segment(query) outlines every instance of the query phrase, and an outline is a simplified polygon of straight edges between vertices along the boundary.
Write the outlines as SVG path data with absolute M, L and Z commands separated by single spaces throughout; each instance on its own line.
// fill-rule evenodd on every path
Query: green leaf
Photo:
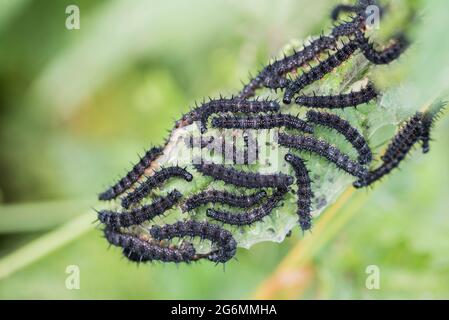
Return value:
M 434 86 L 420 95 L 420 99 L 413 103 L 406 103 L 410 96 L 411 92 L 404 94 L 404 90 L 410 90 L 421 83 L 412 76 L 409 80 L 399 76 L 394 80 L 383 81 L 378 87 L 383 87 L 388 84 L 378 101 L 355 108 L 350 108 L 335 112 L 349 121 L 362 132 L 373 150 L 378 154 L 386 143 L 394 134 L 399 125 L 418 110 L 424 107 L 424 101 L 433 101 L 438 98 L 442 88 Z M 428 54 L 420 45 L 422 39 L 418 38 L 413 41 L 419 45 L 409 53 L 393 64 L 393 68 L 370 65 L 360 52 L 353 58 L 324 78 L 308 88 L 304 92 L 322 94 L 346 92 L 359 87 L 370 78 L 375 78 L 377 72 L 382 72 L 382 79 L 388 79 L 388 74 L 414 74 L 413 65 L 409 61 L 419 60 L 419 55 Z M 273 213 L 262 221 L 247 227 L 225 227 L 233 233 L 240 247 L 248 248 L 257 243 L 264 241 L 282 242 L 290 230 L 297 226 L 296 203 L 296 194 L 292 192 L 286 196 L 282 207 L 275 209 Z M 355 180 L 318 156 L 302 153 L 301 156 L 305 159 L 313 181 L 313 191 L 315 195 L 313 206 L 314 210 L 313 215 L 317 216 L 329 205 L 333 203 Z M 166 147 L 164 156 L 158 160 L 158 165 L 163 167 L 173 165 L 187 166 L 190 172 L 195 172 L 190 160 L 199 157 L 201 151 L 195 151 L 191 155 L 184 142 L 192 135 L 196 137 L 201 136 L 196 123 L 188 127 L 172 131 L 170 142 Z M 275 137 L 279 130 L 258 130 L 255 134 L 258 138 L 267 137 L 266 142 L 270 143 L 268 161 L 268 165 L 259 162 L 244 169 L 262 173 L 277 173 L 281 172 L 294 175 L 292 168 L 286 165 L 283 158 L 288 150 L 277 145 Z M 207 188 L 219 188 L 241 193 L 246 191 L 238 188 L 226 186 L 221 182 L 195 173 L 194 182 L 190 183 L 174 181 L 165 186 L 161 193 L 165 193 L 176 187 L 186 198 Z M 329 130 L 318 129 L 315 135 L 331 143 L 355 159 L 356 154 L 342 137 Z M 204 207 L 187 214 L 182 214 L 179 208 L 171 211 L 157 223 L 168 223 L 188 217 L 199 220 L 206 219 Z M 294 105 L 284 106 L 280 109 L 285 113 L 304 115 L 305 110 Z M 230 138 L 230 130 L 219 131 L 208 128 L 207 136 Z M 262 96 L 282 101 L 282 96 L 268 92 Z M 222 158 L 214 154 L 211 158 L 216 163 L 222 163 Z M 385 27 L 396 31 L 398 26 L 391 22 Z M 244 132 L 236 130 L 236 136 L 241 137 Z M 404 10 L 412 10 L 403 1 Z M 135 232 L 147 232 L 139 227 Z M 402 24 L 401 19 L 397 17 L 397 24 Z M 399 86 L 400 81 L 405 81 L 405 85 Z M 395 16 L 389 17 L 394 23 Z M 152 197 L 145 202 L 152 202 Z M 372 165 L 377 166 L 377 160 Z M 262 141 L 258 145 L 265 145 Z M 207 250 L 207 245 L 202 247 Z

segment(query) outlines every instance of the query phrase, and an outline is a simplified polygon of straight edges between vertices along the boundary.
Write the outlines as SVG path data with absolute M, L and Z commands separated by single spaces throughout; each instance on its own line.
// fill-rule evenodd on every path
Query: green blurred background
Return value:
M 119 249 L 108 250 L 100 231 L 91 223 L 95 218 L 96 194 L 127 169 L 145 148 L 162 142 L 173 123 L 196 100 L 206 96 L 228 95 L 237 92 L 250 71 L 254 72 L 290 40 L 320 33 L 329 23 L 328 13 L 336 2 L 328 0 L 236 1 L 173 0 L 169 1 L 99 1 L 0 0 L 0 298 L 77 299 L 131 298 L 148 299 L 249 299 L 303 235 L 296 231 L 283 244 L 261 243 L 248 250 L 241 249 L 225 269 L 208 263 L 175 266 L 158 264 L 137 266 L 122 259 Z M 362 192 L 349 201 L 362 201 L 363 205 L 330 241 L 317 248 L 300 271 L 301 276 L 287 297 L 328 299 L 449 298 L 449 195 L 448 150 L 449 122 L 445 118 L 436 126 L 431 154 L 424 156 L 417 152 L 402 168 L 374 190 Z M 443 0 L 409 1 L 420 10 L 418 15 L 430 23 L 414 29 L 425 44 L 408 71 L 415 96 L 424 99 L 431 90 L 443 91 L 449 87 L 449 41 L 444 34 L 449 28 L 449 2 Z M 79 5 L 81 17 L 81 30 L 66 30 L 66 7 L 72 4 Z M 378 265 L 381 277 L 379 290 L 368 290 L 365 285 L 368 265 Z M 66 283 L 68 265 L 80 266 L 80 290 L 67 290 Z

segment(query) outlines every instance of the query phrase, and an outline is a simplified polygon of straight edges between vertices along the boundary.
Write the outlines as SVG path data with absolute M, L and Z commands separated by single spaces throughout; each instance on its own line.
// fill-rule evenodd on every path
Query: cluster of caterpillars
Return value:
M 284 159 L 291 166 L 294 177 L 283 173 L 265 174 L 239 170 L 232 166 L 203 162 L 184 168 L 178 166 L 161 168 L 147 177 L 146 172 L 164 152 L 164 147 L 151 148 L 127 175 L 99 196 L 100 200 L 111 200 L 121 197 L 122 212 L 108 210 L 98 211 L 98 219 L 104 226 L 105 237 L 110 244 L 122 248 L 124 254 L 129 260 L 139 262 L 157 261 L 168 262 L 189 262 L 207 259 L 216 263 L 225 263 L 235 255 L 237 244 L 231 233 L 223 225 L 247 226 L 261 221 L 280 205 L 292 186 L 296 186 L 298 224 L 303 231 L 312 228 L 312 181 L 305 162 L 298 153 L 309 152 L 323 157 L 340 169 L 356 178 L 355 188 L 367 187 L 396 168 L 416 143 L 422 142 L 424 153 L 429 151 L 430 130 L 436 114 L 429 113 L 418 113 L 407 122 L 393 139 L 382 158 L 381 166 L 373 170 L 368 167 L 373 159 L 373 154 L 363 135 L 347 121 L 334 114 L 315 110 L 324 109 L 340 109 L 356 107 L 377 98 L 378 94 L 372 83 L 358 91 L 334 95 L 304 95 L 302 90 L 329 74 L 359 51 L 373 64 L 387 64 L 397 59 L 409 44 L 404 35 L 400 34 L 383 50 L 377 51 L 366 36 L 367 5 L 378 4 L 374 1 L 361 0 L 354 6 L 337 6 L 331 15 L 336 20 L 341 12 L 352 12 L 350 20 L 334 26 L 331 32 L 312 41 L 301 50 L 274 62 L 262 69 L 236 96 L 207 101 L 196 107 L 176 122 L 175 129 L 199 123 L 200 133 L 205 133 L 209 126 L 220 129 L 279 129 L 277 144 L 288 149 Z M 175 189 L 145 205 L 140 204 L 151 192 L 171 179 L 180 179 L 190 182 L 194 178 L 188 168 L 231 186 L 247 189 L 246 193 L 237 194 L 224 190 L 208 189 L 187 198 L 179 191 Z M 139 236 L 129 231 L 130 227 L 137 226 L 161 216 L 174 207 L 179 207 L 188 217 L 190 212 L 207 205 L 213 205 L 206 209 L 207 221 L 197 221 L 192 218 L 161 226 L 155 224 L 150 227 L 147 234 Z M 281 113 L 281 104 L 273 100 L 250 99 L 262 88 L 282 91 L 284 105 L 294 102 L 297 106 L 313 109 L 307 112 L 306 119 Z M 335 146 L 313 136 L 315 126 L 326 126 L 344 137 L 359 154 L 356 161 Z M 196 251 L 192 238 L 211 241 L 211 252 L 201 253 Z M 217 204 L 240 208 L 241 212 L 234 212 L 212 207 Z M 201 148 L 210 143 L 201 139 Z M 174 238 L 179 239 L 175 244 L 171 242 Z M 299 74 L 295 79 L 292 74 Z

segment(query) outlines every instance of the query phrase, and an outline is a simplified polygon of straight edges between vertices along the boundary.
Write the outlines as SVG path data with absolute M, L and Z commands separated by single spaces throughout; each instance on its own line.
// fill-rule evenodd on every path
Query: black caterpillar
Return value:
M 278 189 L 265 203 L 258 207 L 247 212 L 241 213 L 233 213 L 226 211 L 211 209 L 207 209 L 206 215 L 211 218 L 226 224 L 241 226 L 248 226 L 256 222 L 261 220 L 265 217 L 269 215 L 282 199 L 287 191 L 287 189 Z
M 154 200 L 151 204 L 140 207 L 128 212 L 118 212 L 107 210 L 98 212 L 98 220 L 114 230 L 122 227 L 128 227 L 134 225 L 138 225 L 146 221 L 152 220 L 155 217 L 161 215 L 172 208 L 182 197 L 182 195 L 176 188 L 165 197 L 161 197 Z
M 422 137 L 422 123 L 423 113 L 418 112 L 408 121 L 405 124 L 394 137 L 389 145 L 387 149 L 381 158 L 385 162 L 389 162 L 396 158 L 400 150 L 412 145 Z
M 178 263 L 182 262 L 189 263 L 200 259 L 200 255 L 196 255 L 194 246 L 188 242 L 184 242 L 178 247 L 174 246 L 166 247 L 156 244 L 150 244 L 155 249 L 148 250 L 136 251 L 129 248 L 123 249 L 122 252 L 125 257 L 132 262 L 141 263 L 157 261 L 166 262 L 171 262 Z
M 181 128 L 190 125 L 196 121 L 200 121 L 200 129 L 201 133 L 205 133 L 207 130 L 207 120 L 210 115 L 214 113 L 230 112 L 234 113 L 238 112 L 243 113 L 273 112 L 279 111 L 279 105 L 277 101 L 261 100 L 248 101 L 235 97 L 228 98 L 226 99 L 221 97 L 218 99 L 212 99 L 207 102 L 204 101 L 200 106 L 196 105 L 194 109 L 183 115 L 181 119 L 176 122 L 175 128 Z
M 182 178 L 187 181 L 192 181 L 193 177 L 187 170 L 176 166 L 172 167 L 164 168 L 157 172 L 153 175 L 149 177 L 140 185 L 133 191 L 128 194 L 123 198 L 121 203 L 123 208 L 129 208 L 130 205 L 138 202 L 148 195 L 151 190 L 161 185 L 167 180 L 171 178 L 176 177 Z
M 242 117 L 232 116 L 224 116 L 213 118 L 212 122 L 212 126 L 217 128 L 238 129 L 269 129 L 283 127 L 290 129 L 296 129 L 308 133 L 313 133 L 314 131 L 312 126 L 295 116 L 288 114 L 272 114 L 268 115 L 263 115 Z
M 422 149 L 423 153 L 428 153 L 430 150 L 431 133 L 431 129 L 432 129 L 435 122 L 445 110 L 448 101 L 442 101 L 435 107 L 431 107 L 428 111 L 424 112 L 421 120 L 422 126 L 421 138 L 422 144 Z
M 274 112 L 278 112 L 280 108 L 280 104 L 276 101 L 264 100 L 257 100 L 253 101 L 243 100 L 237 98 L 225 99 L 221 98 L 222 99 L 212 100 L 208 102 L 203 104 L 199 107 L 193 110 L 194 118 L 201 121 L 200 127 L 201 133 L 205 133 L 207 130 L 207 125 L 208 119 L 211 114 L 218 113 L 230 112 L 235 113 L 253 113 Z
M 239 171 L 231 167 L 227 167 L 223 165 L 215 164 L 195 164 L 194 166 L 198 171 L 215 179 L 224 181 L 225 182 L 236 186 L 256 189 L 265 188 L 286 188 L 294 182 L 292 177 L 282 173 L 276 174 L 266 174 L 266 175 L 255 173 Z
M 362 134 L 360 134 L 358 130 L 351 126 L 351 125 L 348 121 L 344 120 L 338 116 L 333 114 L 316 112 L 314 111 L 308 111 L 307 116 L 308 121 L 316 124 L 326 126 L 334 129 L 345 137 L 347 141 L 351 143 L 356 150 L 357 150 L 359 155 L 358 160 L 360 164 L 369 164 L 372 160 L 372 153 L 370 148 L 368 144 Z
M 322 78 L 327 74 L 331 72 L 340 65 L 351 57 L 354 52 L 358 49 L 358 45 L 353 41 L 348 42 L 350 43 L 345 44 L 342 48 L 337 50 L 337 52 L 331 55 L 325 60 L 321 62 L 316 66 L 312 68 L 294 80 L 290 81 L 289 85 L 287 86 L 285 91 L 283 100 L 285 104 L 290 104 L 293 97 L 296 93 L 300 92 L 303 88 Z
M 224 263 L 231 259 L 235 255 L 237 244 L 235 240 L 230 232 L 216 225 L 205 222 L 199 222 L 191 220 L 183 222 L 179 221 L 173 224 L 169 224 L 162 226 L 154 226 L 150 229 L 150 233 L 153 238 L 159 240 L 170 240 L 174 238 L 194 237 L 198 237 L 209 240 L 218 246 L 220 248 L 207 255 L 207 258 L 212 261 L 218 263 Z
M 354 187 L 359 188 L 368 186 L 379 180 L 399 166 L 402 161 L 412 149 L 415 144 L 420 141 L 422 134 L 422 128 L 421 124 L 422 114 L 418 113 L 411 118 L 400 132 L 395 137 L 388 147 L 387 150 L 382 158 L 383 162 L 382 165 L 373 171 L 370 171 L 366 177 L 360 179 L 354 183 Z
M 357 14 L 350 19 L 352 20 L 341 22 L 343 23 L 335 24 L 332 30 L 331 35 L 336 38 L 343 37 L 350 37 L 350 38 L 354 37 L 355 33 L 358 31 L 362 31 L 364 32 L 366 28 L 366 18 L 365 14 Z
M 157 157 L 161 155 L 163 152 L 162 148 L 158 147 L 153 147 L 145 153 L 145 154 L 136 165 L 134 165 L 131 171 L 130 171 L 121 179 L 114 185 L 99 195 L 99 200 L 111 200 L 115 198 L 124 192 L 128 189 L 142 176 L 145 171 Z
M 260 203 L 261 200 L 267 196 L 267 193 L 264 191 L 257 192 L 249 195 L 239 195 L 224 191 L 214 190 L 209 190 L 197 194 L 192 196 L 182 205 L 182 209 L 184 212 L 191 211 L 196 208 L 203 205 L 210 203 L 217 203 L 229 205 L 235 207 L 244 208 L 248 208 Z
M 388 64 L 395 60 L 399 58 L 404 51 L 408 48 L 409 42 L 405 36 L 405 35 L 401 33 L 394 37 L 392 44 L 380 52 L 375 50 L 373 46 L 361 31 L 356 31 L 356 37 L 358 44 L 364 55 L 369 61 L 377 65 Z
M 443 101 L 434 106 L 433 106 L 427 111 L 423 113 L 421 121 L 422 127 L 421 137 L 422 145 L 422 149 L 423 153 L 428 153 L 430 150 L 430 146 L 429 144 L 431 140 L 431 130 L 435 122 L 440 116 L 444 111 L 448 101 Z
M 349 156 L 348 156 L 335 147 L 322 140 L 317 139 L 313 137 L 288 135 L 284 133 L 279 133 L 278 141 L 280 145 L 291 148 L 315 153 L 325 158 L 336 165 L 339 168 L 352 175 L 361 179 L 365 178 L 368 172 L 368 170 L 360 164 L 350 160 Z
M 343 109 L 349 107 L 355 107 L 362 104 L 367 103 L 372 100 L 376 98 L 378 94 L 373 85 L 369 83 L 367 86 L 359 91 L 346 94 L 335 95 L 317 96 L 306 96 L 302 95 L 295 98 L 295 103 L 302 106 L 315 108 L 336 109 Z
M 312 202 L 313 194 L 311 188 L 311 181 L 308 170 L 304 163 L 302 159 L 290 153 L 285 155 L 285 160 L 290 163 L 293 168 L 295 172 L 296 178 L 296 182 L 298 187 L 297 194 L 297 213 L 299 218 L 299 222 L 300 226 L 303 231 L 309 230 L 312 226 L 311 206 Z
M 242 89 L 238 97 L 242 99 L 247 99 L 255 95 L 256 90 L 263 87 L 274 89 L 284 88 L 288 81 L 284 76 L 288 73 L 297 69 L 303 66 L 307 63 L 318 57 L 319 55 L 327 50 L 336 48 L 336 38 L 325 36 L 321 36 L 304 47 L 301 51 L 295 52 L 291 55 L 276 61 L 266 67 Z
M 184 262 L 188 263 L 195 259 L 196 252 L 193 246 L 188 243 L 183 243 L 180 248 L 175 248 L 163 247 L 158 244 L 148 242 L 130 234 L 124 234 L 117 231 L 106 228 L 104 232 L 105 237 L 110 244 L 116 246 L 123 248 L 123 254 L 132 261 L 139 262 L 161 261 L 162 262 L 173 262 L 177 263 Z

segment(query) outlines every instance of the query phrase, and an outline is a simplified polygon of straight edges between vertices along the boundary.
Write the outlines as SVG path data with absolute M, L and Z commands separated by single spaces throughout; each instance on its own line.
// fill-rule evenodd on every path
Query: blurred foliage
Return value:
M 240 79 L 246 80 L 248 70 L 254 72 L 285 44 L 320 32 L 323 26 L 330 26 L 328 13 L 335 2 L 330 0 L 234 1 L 101 1 L 1 0 L 0 5 L 0 200 L 0 298 L 133 298 L 152 299 L 175 298 L 248 298 L 303 235 L 296 231 L 283 244 L 259 243 L 250 250 L 240 249 L 235 260 L 227 264 L 225 269 L 206 263 L 184 266 L 154 264 L 137 267 L 122 259 L 118 249 L 107 250 L 100 232 L 89 226 L 89 216 L 84 213 L 94 204 L 92 197 L 137 159 L 136 152 L 163 141 L 174 120 L 196 100 L 208 95 L 231 94 L 240 89 Z M 300 292 L 306 298 L 449 298 L 448 220 L 449 175 L 445 169 L 449 153 L 445 139 L 449 134 L 449 122 L 444 118 L 436 127 L 431 153 L 425 157 L 418 152 L 397 172 L 370 191 L 362 209 L 325 245 L 312 255 L 306 266 L 307 286 Z M 377 82 L 386 87 L 397 79 L 405 79 L 399 87 L 384 98 L 386 105 L 400 105 L 409 110 L 416 110 L 442 96 L 449 87 L 447 58 L 449 54 L 448 23 L 445 18 L 449 5 L 445 0 L 406 1 L 418 10 L 418 15 L 411 21 L 410 32 L 417 44 L 399 63 L 375 71 Z M 81 30 L 65 29 L 65 9 L 70 3 L 79 5 L 81 12 Z M 65 285 L 67 265 L 79 265 L 81 272 L 81 290 L 67 290 Z M 381 271 L 381 290 L 367 290 L 365 269 L 368 265 L 378 265 Z M 390 0 L 391 9 L 401 6 L 402 0 Z M 12 274 L 13 264 L 22 268 Z

